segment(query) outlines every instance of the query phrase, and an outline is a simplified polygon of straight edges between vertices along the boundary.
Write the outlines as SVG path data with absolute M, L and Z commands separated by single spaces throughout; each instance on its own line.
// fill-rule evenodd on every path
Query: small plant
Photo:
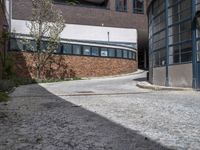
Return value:
M 3 65 L 2 78 L 4 79 L 8 79 L 12 78 L 12 77 L 14 74 L 13 69 L 13 65 L 14 65 L 12 57 L 7 54 L 4 59 L 5 59 Z M 0 57 L 2 54 L 3 53 L 0 53 Z
M 5 48 L 6 42 L 9 38 L 10 37 L 10 33 L 6 31 L 4 31 L 1 33 L 0 42 L 0 47 L 4 47 L 4 51 L 0 51 L 0 63 L 2 66 L 2 73 L 1 75 L 3 79 L 7 79 L 11 77 L 13 74 L 12 70 L 13 64 L 12 58 L 6 53 Z
M 34 79 L 28 79 L 20 77 L 14 76 L 11 78 L 11 80 L 15 85 L 17 87 L 21 85 L 25 85 L 37 83 Z
M 82 80 L 82 78 L 78 77 L 74 77 L 73 80 Z
M 5 93 L 4 92 L 0 92 L 0 102 L 4 102 L 8 101 L 9 96 Z
M 79 4 L 79 1 L 77 0 L 66 0 L 67 3 L 71 5 L 74 5 Z

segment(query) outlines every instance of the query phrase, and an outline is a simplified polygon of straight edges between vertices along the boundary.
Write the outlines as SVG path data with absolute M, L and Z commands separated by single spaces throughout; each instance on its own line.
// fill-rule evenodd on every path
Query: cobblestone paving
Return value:
M 11 95 L 11 100 L 6 103 L 0 103 L 0 150 L 79 150 L 166 150 L 170 149 L 191 150 L 200 150 L 200 93 L 191 91 L 186 92 L 164 91 L 153 91 L 140 89 L 135 86 L 137 82 L 144 79 L 144 74 L 138 74 L 129 76 L 121 77 L 98 79 L 54 83 L 35 85 L 22 86 L 17 88 Z

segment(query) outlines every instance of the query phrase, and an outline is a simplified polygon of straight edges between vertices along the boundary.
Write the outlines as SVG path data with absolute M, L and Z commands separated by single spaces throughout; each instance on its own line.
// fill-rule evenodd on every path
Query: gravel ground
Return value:
M 144 81 L 145 73 L 120 77 L 86 80 L 30 85 L 18 87 L 11 95 L 11 100 L 6 103 L 0 103 L 0 150 L 167 150 L 171 149 L 190 150 L 200 150 L 200 93 L 191 91 L 178 92 L 174 91 L 154 91 L 141 89 L 135 86 L 138 81 Z

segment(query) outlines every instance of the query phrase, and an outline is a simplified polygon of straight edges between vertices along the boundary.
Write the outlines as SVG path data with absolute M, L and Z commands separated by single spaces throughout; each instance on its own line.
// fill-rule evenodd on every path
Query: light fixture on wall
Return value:
M 107 32 L 108 40 L 109 43 L 110 41 L 110 32 Z
M 7 30 L 8 29 L 8 25 L 6 24 L 3 25 L 3 30 Z

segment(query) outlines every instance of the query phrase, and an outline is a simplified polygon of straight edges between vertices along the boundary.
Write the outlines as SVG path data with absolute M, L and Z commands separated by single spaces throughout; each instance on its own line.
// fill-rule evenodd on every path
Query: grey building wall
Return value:
M 170 86 L 181 87 L 192 87 L 193 73 L 192 67 L 192 63 L 188 64 L 176 65 L 169 66 L 169 84 Z

